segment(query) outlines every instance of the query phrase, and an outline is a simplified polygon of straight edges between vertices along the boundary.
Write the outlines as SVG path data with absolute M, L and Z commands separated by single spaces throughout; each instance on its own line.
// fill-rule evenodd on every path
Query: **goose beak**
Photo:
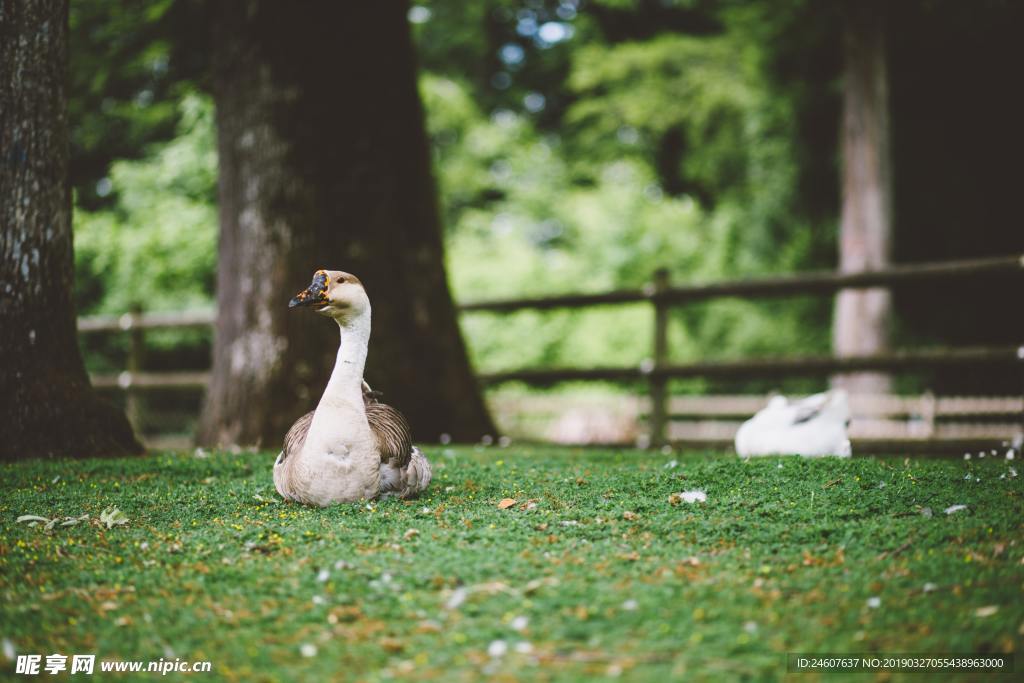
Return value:
M 312 283 L 307 289 L 299 293 L 290 300 L 288 306 L 292 308 L 299 306 L 306 306 L 323 305 L 329 303 L 327 295 L 330 279 L 325 271 L 320 270 L 315 273 Z

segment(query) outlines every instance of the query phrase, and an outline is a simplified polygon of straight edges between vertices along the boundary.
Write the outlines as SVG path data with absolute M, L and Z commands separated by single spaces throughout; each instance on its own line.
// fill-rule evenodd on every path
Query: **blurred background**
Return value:
M 824 0 L 432 0 L 407 6 L 439 202 L 447 276 L 455 302 L 643 289 L 663 267 L 674 285 L 838 269 L 843 192 L 841 142 L 851 3 Z M 211 313 L 216 304 L 218 209 L 217 123 L 210 78 L 217 36 L 206 30 L 208 6 L 195 0 L 73 1 L 70 8 L 70 110 L 77 309 L 87 323 L 79 341 L 95 382 L 122 403 L 150 444 L 189 444 L 202 406 L 202 377 L 189 385 L 128 395 L 116 385 L 122 371 L 201 373 L 210 369 L 213 330 L 208 324 L 145 330 L 143 353 L 134 356 L 120 316 L 130 311 Z M 1024 253 L 1024 231 L 1019 212 L 1022 107 L 1019 91 L 1021 2 L 910 0 L 896 3 L 852 3 L 868 7 L 884 67 L 892 197 L 889 262 L 899 264 L 1017 255 Z M 654 311 L 649 302 L 575 309 L 461 312 L 458 319 L 473 367 L 480 376 L 526 368 L 638 367 L 652 358 Z M 712 299 L 669 310 L 665 361 L 676 364 L 773 356 L 828 356 L 833 350 L 833 297 L 816 295 L 763 300 Z M 488 385 L 486 397 L 498 431 L 512 438 L 571 442 L 643 442 L 647 384 L 640 378 L 534 386 L 519 381 Z M 1024 340 L 1020 280 L 1008 275 L 902 287 L 892 295 L 890 347 L 1004 347 Z M 1020 396 L 1022 373 L 991 365 L 959 366 L 894 374 L 888 391 L 899 396 Z M 719 411 L 718 419 L 755 408 L 767 392 L 808 393 L 827 388 L 828 377 L 781 376 L 673 379 L 667 386 L 671 397 L 753 395 L 753 401 Z M 997 437 L 1021 422 L 1012 402 L 971 420 L 1000 426 L 976 433 Z M 679 434 L 728 440 L 733 423 L 717 428 L 699 425 Z M 900 422 L 921 419 L 921 408 L 904 409 Z M 445 440 L 445 434 L 422 434 L 424 441 Z

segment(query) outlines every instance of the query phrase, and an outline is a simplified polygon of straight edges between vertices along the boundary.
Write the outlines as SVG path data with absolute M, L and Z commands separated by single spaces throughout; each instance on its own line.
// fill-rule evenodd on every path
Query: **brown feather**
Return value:
M 391 406 L 380 402 L 372 395 L 364 394 L 364 398 L 367 420 L 376 440 L 382 463 L 387 463 L 393 466 L 401 468 L 407 466 L 412 456 L 413 447 L 410 428 L 403 415 Z
M 285 436 L 283 452 L 279 462 L 284 462 L 293 453 L 298 453 L 301 449 L 306 439 L 315 411 L 311 411 L 296 420 Z

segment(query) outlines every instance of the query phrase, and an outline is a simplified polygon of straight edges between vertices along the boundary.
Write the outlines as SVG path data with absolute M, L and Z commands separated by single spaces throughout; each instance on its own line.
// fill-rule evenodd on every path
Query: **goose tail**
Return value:
M 406 465 L 400 467 L 390 464 L 385 464 L 382 468 L 381 491 L 384 496 L 393 496 L 403 499 L 414 498 L 428 487 L 432 477 L 432 471 L 430 463 L 418 447 L 412 446 L 410 459 Z
M 420 449 L 414 446 L 412 450 L 412 455 L 404 473 L 406 486 L 405 490 L 401 496 L 403 498 L 414 497 L 427 488 L 432 478 L 432 471 L 430 463 Z

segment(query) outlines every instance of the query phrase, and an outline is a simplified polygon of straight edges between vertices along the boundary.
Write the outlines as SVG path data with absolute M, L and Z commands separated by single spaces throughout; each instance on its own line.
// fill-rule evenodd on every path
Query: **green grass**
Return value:
M 958 461 L 766 458 L 747 462 L 712 454 L 677 455 L 678 467 L 667 467 L 670 457 L 633 451 L 513 449 L 428 449 L 436 479 L 424 499 L 314 509 L 275 501 L 268 454 L 158 455 L 146 459 L 30 462 L 5 466 L 0 518 L 0 632 L 21 653 L 96 653 L 99 659 L 155 660 L 162 657 L 213 661 L 214 674 L 182 676 L 191 680 L 479 680 L 577 680 L 619 675 L 624 680 L 769 680 L 785 677 L 785 652 L 1009 652 L 1021 649 L 1024 625 L 1024 478 L 1009 476 L 1013 462 L 993 458 Z M 49 531 L 14 521 L 19 515 L 76 516 L 88 513 L 89 521 Z M 670 493 L 706 489 L 706 504 L 669 504 Z M 130 521 L 107 530 L 97 518 L 109 505 L 120 508 Z M 492 658 L 487 649 L 496 640 L 506 641 L 508 654 Z M 13 676 L 14 665 L 0 656 L 4 676 Z M 316 657 L 301 656 L 303 644 L 316 646 Z M 968 508 L 948 516 L 943 510 L 956 503 Z M 496 507 L 506 497 L 519 501 L 507 510 Z

